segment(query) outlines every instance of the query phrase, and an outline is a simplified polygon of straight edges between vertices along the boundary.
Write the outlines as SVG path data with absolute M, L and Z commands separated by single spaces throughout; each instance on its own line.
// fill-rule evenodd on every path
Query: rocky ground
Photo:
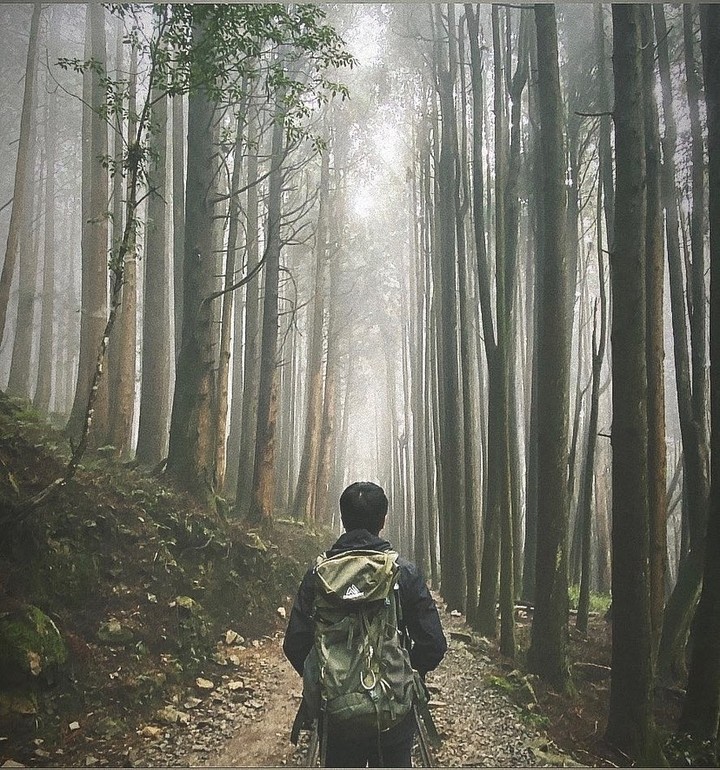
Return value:
M 281 633 L 244 645 L 237 653 L 237 664 L 217 681 L 197 681 L 196 692 L 167 705 L 154 722 L 139 729 L 137 743 L 128 751 L 128 763 L 137 766 L 298 766 L 307 763 L 307 734 L 296 749 L 289 741 L 289 733 L 300 698 L 301 682 L 282 655 Z M 515 689 L 506 685 L 513 680 L 499 669 L 488 643 L 469 632 L 461 618 L 444 613 L 443 620 L 449 639 L 449 652 L 438 670 L 427 677 L 432 694 L 431 707 L 443 744 L 433 752 L 437 766 L 557 766 L 578 764 L 555 748 L 534 717 L 532 687 L 525 681 Z

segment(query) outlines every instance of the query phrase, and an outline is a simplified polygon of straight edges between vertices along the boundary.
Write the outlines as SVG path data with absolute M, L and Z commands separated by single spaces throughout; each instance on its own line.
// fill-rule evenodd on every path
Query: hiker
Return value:
M 398 556 L 388 541 L 379 537 L 387 515 L 388 501 L 382 487 L 370 482 L 356 482 L 347 487 L 340 497 L 340 513 L 345 532 L 303 577 L 290 617 L 283 645 L 285 655 L 304 680 L 303 706 L 318 722 L 322 766 L 334 767 L 410 767 L 419 700 L 428 714 L 423 676 L 439 664 L 448 648 L 435 603 L 417 566 Z M 382 661 L 370 661 L 381 651 Z M 386 588 L 382 575 L 390 575 Z M 354 672 L 355 692 L 344 692 L 352 689 Z

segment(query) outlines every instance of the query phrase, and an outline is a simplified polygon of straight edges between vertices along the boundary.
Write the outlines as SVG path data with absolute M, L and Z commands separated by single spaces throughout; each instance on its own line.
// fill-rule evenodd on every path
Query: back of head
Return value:
M 383 527 L 388 508 L 388 500 L 382 488 L 371 482 L 355 482 L 346 488 L 340 498 L 340 509 L 342 522 L 346 531 L 357 529 L 365 529 L 373 534 L 377 535 Z

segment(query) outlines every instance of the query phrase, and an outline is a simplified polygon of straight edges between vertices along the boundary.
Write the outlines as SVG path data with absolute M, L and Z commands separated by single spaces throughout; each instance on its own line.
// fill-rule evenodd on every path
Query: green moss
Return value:
M 611 602 L 611 598 L 610 594 L 605 594 L 591 593 L 590 596 L 589 608 L 590 612 L 604 615 L 610 607 Z M 570 585 L 569 590 L 570 608 L 577 610 L 578 606 L 579 593 L 580 589 L 579 585 Z
M 67 662 L 68 652 L 60 633 L 53 621 L 39 609 L 31 605 L 26 605 L 21 609 L 0 617 L 0 687 L 20 683 L 28 680 L 32 681 L 39 677 L 49 678 L 63 665 Z

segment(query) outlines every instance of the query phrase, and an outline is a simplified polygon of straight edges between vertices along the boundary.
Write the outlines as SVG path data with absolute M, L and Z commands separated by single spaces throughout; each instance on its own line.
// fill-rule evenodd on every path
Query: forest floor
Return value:
M 329 538 L 291 522 L 277 522 L 271 532 L 255 532 L 202 511 L 154 476 L 101 455 L 89 456 L 76 477 L 47 508 L 17 522 L 8 516 L 21 498 L 57 478 L 66 457 L 65 439 L 25 407 L 0 395 L 0 518 L 7 517 L 0 545 L 0 619 L 6 619 L 28 604 L 41 608 L 54 621 L 70 651 L 69 667 L 50 678 L 36 677 L 20 699 L 0 680 L 0 767 L 281 766 L 301 766 L 306 760 L 307 734 L 296 749 L 288 740 L 302 684 L 282 655 L 282 635 L 295 590 L 305 569 Z M 593 615 L 588 636 L 569 630 L 572 690 L 558 694 L 524 672 L 531 620 L 528 610 L 517 608 L 517 659 L 503 659 L 496 641 L 477 636 L 459 615 L 440 608 L 449 644 L 448 655 L 428 679 L 432 695 L 431 708 L 443 743 L 433 752 L 437 766 L 627 766 L 629 762 L 602 742 L 609 695 L 611 628 L 601 615 Z M 658 699 L 658 723 L 673 726 L 678 704 L 672 691 Z M 123 634 L 120 638 L 103 638 L 110 623 Z

